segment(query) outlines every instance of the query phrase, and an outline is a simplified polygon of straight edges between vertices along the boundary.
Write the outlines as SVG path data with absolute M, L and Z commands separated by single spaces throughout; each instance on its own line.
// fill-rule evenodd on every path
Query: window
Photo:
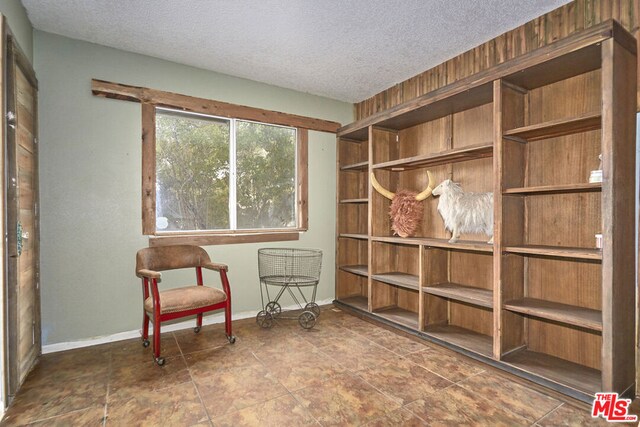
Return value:
M 142 201 L 143 233 L 150 236 L 150 245 L 183 244 L 217 244 L 295 240 L 299 239 L 299 232 L 307 230 L 307 130 L 280 124 L 264 123 L 250 119 L 212 115 L 143 103 Z
M 296 129 L 292 128 L 236 119 L 229 119 L 164 109 L 156 109 L 156 233 L 178 232 L 297 229 Z

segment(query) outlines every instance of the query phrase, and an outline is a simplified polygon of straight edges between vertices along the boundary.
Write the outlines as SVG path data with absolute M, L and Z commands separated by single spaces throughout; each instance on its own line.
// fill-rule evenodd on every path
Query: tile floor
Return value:
M 390 331 L 329 306 L 325 307 L 315 329 L 303 331 L 295 321 L 280 321 L 269 330 L 260 329 L 252 319 L 234 322 L 235 345 L 227 344 L 222 325 L 207 326 L 197 335 L 190 330 L 163 334 L 163 354 L 168 360 L 163 368 L 152 363 L 151 349 L 142 347 L 139 339 L 45 355 L 30 375 L 8 410 L 1 425 L 82 426 L 102 425 L 125 426 L 145 425 L 188 426 L 295 426 L 364 425 L 368 426 L 469 425 L 531 425 L 542 426 L 607 424 L 591 418 L 586 407 L 526 383 L 435 345 Z

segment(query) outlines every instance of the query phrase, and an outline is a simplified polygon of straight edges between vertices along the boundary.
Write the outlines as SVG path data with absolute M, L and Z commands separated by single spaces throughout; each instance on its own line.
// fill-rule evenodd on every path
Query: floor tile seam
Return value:
M 29 419 L 21 424 L 16 425 L 16 427 L 21 426 L 26 426 L 34 424 L 40 422 L 54 420 L 61 417 L 80 412 L 93 408 L 97 408 L 102 405 L 91 405 L 81 408 L 72 410 L 58 414 L 47 417 L 34 419 Z M 7 415 L 5 412 L 5 416 Z M 4 419 L 1 421 L 5 421 Z
M 474 390 L 471 390 L 460 385 L 461 383 L 470 378 L 478 375 L 481 373 L 478 373 L 455 383 L 454 385 L 478 397 L 482 401 L 491 403 L 495 403 L 490 399 L 486 397 L 482 394 Z M 507 407 L 502 405 L 497 407 L 503 410 L 516 417 L 525 421 L 530 425 L 536 423 L 537 421 L 528 418 L 522 415 L 516 413 Z
M 197 396 L 208 420 L 210 425 L 214 425 L 213 424 L 212 418 L 203 400 L 198 386 L 195 380 L 191 371 L 191 367 L 187 363 L 181 348 L 178 343 L 178 349 L 179 347 L 183 360 L 183 361 L 186 366 L 187 371 L 189 375 L 190 381 L 196 391 Z
M 535 424 L 537 424 L 557 411 L 562 407 L 567 405 L 566 402 L 561 402 L 561 404 L 556 407 L 537 420 L 536 419 Z
M 470 375 L 460 380 L 456 381 L 455 381 L 440 374 L 408 358 L 404 356 L 402 357 L 410 363 L 420 367 L 454 384 L 456 384 L 467 379 L 480 374 L 487 371 L 483 369 L 479 372 Z
M 293 398 L 297 405 L 301 407 L 318 425 L 323 426 L 323 425 L 304 405 L 293 393 L 294 392 L 289 391 L 289 395 Z

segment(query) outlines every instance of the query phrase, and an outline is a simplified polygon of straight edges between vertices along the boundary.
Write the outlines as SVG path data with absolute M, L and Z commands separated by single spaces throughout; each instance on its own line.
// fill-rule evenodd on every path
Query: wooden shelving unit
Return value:
M 434 285 L 423 287 L 423 292 L 430 294 L 487 308 L 493 308 L 493 292 L 490 290 L 484 289 L 452 283 L 442 283 Z
M 338 130 L 336 296 L 337 303 L 437 342 L 590 403 L 596 391 L 630 392 L 635 384 L 635 214 L 633 201 L 636 196 L 635 177 L 636 41 L 613 20 L 582 34 L 577 34 L 544 49 L 506 62 Z M 450 243 L 434 197 L 423 201 L 424 215 L 412 237 L 394 237 L 388 215 L 391 202 L 369 186 L 370 173 L 389 191 L 421 191 L 427 186 L 427 169 L 439 183 L 448 178 L 460 183 L 464 191 L 494 193 L 494 244 L 485 235 L 463 235 L 457 243 Z M 598 155 L 602 154 L 603 183 L 588 183 L 589 173 L 599 167 Z M 595 247 L 595 234 L 602 234 L 602 250 Z
M 506 302 L 504 306 L 505 309 L 511 311 L 577 326 L 598 331 L 602 331 L 602 313 L 601 311 L 559 303 L 532 298 L 523 298 Z
M 583 115 L 576 117 L 563 118 L 537 124 L 525 126 L 509 130 L 503 133 L 503 137 L 509 139 L 515 139 L 519 141 L 534 141 L 553 138 L 593 130 L 600 129 L 601 125 L 601 117 L 600 113 Z
M 576 259 L 595 260 L 599 261 L 602 260 L 602 253 L 601 249 L 589 248 L 560 247 L 556 246 L 534 245 L 524 245 L 522 246 L 506 246 L 503 250 L 510 253 L 532 255 Z

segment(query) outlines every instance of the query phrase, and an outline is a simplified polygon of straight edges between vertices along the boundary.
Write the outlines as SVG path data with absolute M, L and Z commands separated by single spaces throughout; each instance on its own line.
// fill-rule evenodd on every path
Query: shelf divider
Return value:
M 504 308 L 510 311 L 538 317 L 581 327 L 598 331 L 602 331 L 602 311 L 565 304 L 530 298 L 523 298 L 506 302 Z
M 520 141 L 533 141 L 558 137 L 593 130 L 601 129 L 601 117 L 600 113 L 592 113 L 576 117 L 554 120 L 542 123 L 512 129 L 504 132 L 503 137 L 509 139 L 514 139 Z
M 590 183 L 568 184 L 529 187 L 511 188 L 503 190 L 503 194 L 512 195 L 535 195 L 571 193 L 594 192 L 598 192 L 602 191 L 602 182 L 597 183 Z
M 406 170 L 459 162 L 472 160 L 489 157 L 493 155 L 493 143 L 485 143 L 477 145 L 449 150 L 436 153 L 421 155 L 374 164 L 371 168 L 375 169 L 398 170 Z
M 368 275 L 368 266 L 366 265 L 345 265 L 338 267 L 342 270 L 356 275 L 367 277 Z
M 387 273 L 372 274 L 371 278 L 374 280 L 385 283 L 408 289 L 415 290 L 419 290 L 419 279 L 417 275 L 409 274 L 401 272 L 385 272 Z
M 580 259 L 602 261 L 602 253 L 601 249 L 582 248 L 570 247 L 549 246 L 537 245 L 524 245 L 522 246 L 510 246 L 504 248 L 505 252 L 527 255 L 535 255 L 573 259 Z
M 489 290 L 447 282 L 429 286 L 423 288 L 424 292 L 429 294 L 484 307 L 489 308 L 493 308 L 493 292 Z

